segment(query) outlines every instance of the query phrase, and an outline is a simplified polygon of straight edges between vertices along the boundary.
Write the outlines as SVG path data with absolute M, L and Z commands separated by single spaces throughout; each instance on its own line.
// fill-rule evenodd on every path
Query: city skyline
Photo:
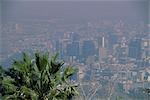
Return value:
M 60 2 L 48 1 L 38 1 L 34 0 L 30 1 L 20 0 L 22 1 L 14 0 L 5 0 L 7 1 L 2 0 L 1 6 L 1 20 L 0 27 L 1 25 L 0 48 L 0 65 L 6 68 L 9 68 L 14 60 L 14 59 L 18 59 L 22 56 L 22 52 L 26 52 L 32 57 L 35 52 L 49 52 L 50 56 L 54 54 L 58 53 L 59 55 L 58 59 L 64 61 L 66 66 L 72 66 L 78 69 L 78 72 L 70 80 L 75 83 L 79 85 L 80 94 L 79 98 L 84 98 L 84 100 L 100 99 L 107 100 L 115 100 L 121 97 L 124 100 L 143 100 L 147 99 L 147 94 L 144 94 L 142 88 L 150 88 L 150 49 L 149 18 L 149 9 L 148 0 L 122 0 L 113 1 L 109 0 L 108 2 L 101 1 L 78 1 L 74 2 L 70 1 L 64 1 L 60 0 Z

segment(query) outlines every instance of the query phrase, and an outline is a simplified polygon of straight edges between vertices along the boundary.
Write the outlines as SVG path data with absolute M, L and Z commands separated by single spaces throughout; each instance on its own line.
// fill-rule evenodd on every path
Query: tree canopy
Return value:
M 72 67 L 68 66 L 64 66 L 64 62 L 62 61 L 58 61 L 57 58 L 58 55 L 57 54 L 53 56 L 52 55 L 51 59 L 48 53 L 40 54 L 42 53 L 35 53 L 33 60 L 28 54 L 24 53 L 23 52 L 23 56 L 21 60 L 14 60 L 13 64 L 11 65 L 13 66 L 6 70 L 4 70 L 1 66 L 0 69 L 1 72 L 0 77 L 0 86 L 1 84 L 0 92 L 2 99 L 7 100 L 55 100 L 68 100 L 72 98 L 74 96 L 79 94 L 75 85 L 70 82 L 70 78 L 76 71 L 76 69 Z

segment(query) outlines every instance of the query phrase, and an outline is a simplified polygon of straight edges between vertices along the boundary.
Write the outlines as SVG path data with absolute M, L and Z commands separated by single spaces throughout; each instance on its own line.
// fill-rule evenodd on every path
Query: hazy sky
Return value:
M 90 0 L 67 0 L 69 1 L 63 0 L 56 0 L 54 1 L 65 1 L 63 2 L 50 2 L 53 1 L 55 0 L 7 0 L 2 0 L 1 5 L 2 3 L 2 13 L 3 19 L 15 19 L 34 18 L 46 19 L 57 18 L 76 19 L 80 19 L 78 18 L 85 19 L 95 19 L 99 18 L 114 19 L 122 19 L 139 20 L 143 20 L 148 21 L 148 12 L 149 14 L 148 7 L 149 7 L 148 2 L 150 0 L 94 0 L 96 1 Z M 78 1 L 76 2 L 68 2 L 70 1 Z M 90 1 L 91 2 L 86 2 L 86 1 Z M 24 2 L 19 2 L 22 1 Z
M 5 1 L 149 1 L 149 0 L 5 0 Z M 4 0 L 3 0 L 4 1 Z

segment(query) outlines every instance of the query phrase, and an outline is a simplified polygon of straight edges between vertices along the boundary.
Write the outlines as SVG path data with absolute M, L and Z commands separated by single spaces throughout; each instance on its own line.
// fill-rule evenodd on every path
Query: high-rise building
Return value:
M 141 42 L 142 46 L 142 58 L 148 58 L 146 57 L 150 56 L 150 52 L 149 54 L 150 48 L 150 40 L 145 38 L 146 39 L 142 39 L 142 44 Z
M 81 54 L 84 59 L 88 58 L 90 56 L 94 56 L 95 55 L 95 51 L 96 51 L 94 42 L 91 40 L 85 40 L 84 42 L 83 40 L 82 50 L 82 54 Z
M 62 45 L 62 43 L 58 40 L 57 39 L 55 46 L 56 50 L 55 51 L 60 54 L 59 55 L 62 59 L 64 56 L 64 51 Z
M 142 57 L 141 57 L 143 60 L 142 66 L 146 66 L 145 67 L 150 65 L 150 61 L 149 56 L 150 58 L 150 51 L 149 53 L 150 49 L 150 42 L 149 38 L 143 38 L 142 41 Z
M 103 36 L 101 37 L 99 37 L 98 40 L 98 51 L 99 57 L 99 61 L 101 61 L 107 57 L 107 47 L 106 49 L 107 45 L 106 41 L 107 43 L 107 41 L 105 37 Z
M 72 41 L 80 41 L 80 37 L 79 34 L 73 32 L 72 35 Z
M 117 49 L 116 47 L 116 54 L 115 54 L 119 62 L 119 63 L 124 64 L 128 63 L 127 62 L 128 57 L 127 59 L 128 55 L 128 50 L 127 39 L 124 37 L 123 36 L 119 42 L 118 47 Z
M 79 58 L 79 42 L 74 42 L 67 44 L 67 49 L 66 47 L 67 51 L 66 55 L 69 56 L 76 56 L 74 57 Z
M 131 40 L 129 44 L 129 47 L 128 56 L 135 59 L 141 59 L 141 39 L 133 39 L 135 40 Z
M 113 33 L 109 33 L 108 40 L 108 47 L 109 53 L 113 53 L 113 46 L 117 44 L 118 43 L 118 39 L 117 35 L 116 35 Z
M 104 36 L 100 37 L 97 38 L 98 44 L 98 48 L 101 47 L 105 48 L 106 46 L 106 40 Z
M 99 61 L 103 61 L 103 58 L 104 60 L 107 56 L 107 49 L 103 47 L 100 47 L 99 50 Z

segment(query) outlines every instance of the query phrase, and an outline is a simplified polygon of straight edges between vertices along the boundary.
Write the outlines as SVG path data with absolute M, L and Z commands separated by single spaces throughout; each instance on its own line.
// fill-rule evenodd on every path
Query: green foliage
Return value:
M 145 88 L 144 91 L 145 93 L 150 94 L 150 88 Z
M 70 76 L 72 76 L 76 71 L 77 70 L 71 67 L 64 67 L 64 62 L 60 61 L 57 61 L 57 55 L 53 56 L 50 60 L 48 53 L 45 54 L 35 53 L 34 59 L 31 59 L 30 56 L 24 53 L 23 54 L 23 59 L 15 61 L 14 62 L 12 65 L 12 67 L 4 72 L 4 71 L 1 66 L 0 69 L 0 71 L 5 73 L 3 74 L 1 74 L 1 85 L 4 89 L 2 94 L 2 98 L 5 100 L 65 100 L 70 99 L 74 96 L 79 94 L 77 90 L 75 85 L 74 85 L 69 82 Z
M 2 81 L 4 76 L 5 71 L 4 70 L 1 65 L 0 68 L 0 100 L 1 100 L 1 96 L 3 93 Z
M 123 97 L 119 96 L 118 97 L 117 95 L 116 100 L 123 100 Z

